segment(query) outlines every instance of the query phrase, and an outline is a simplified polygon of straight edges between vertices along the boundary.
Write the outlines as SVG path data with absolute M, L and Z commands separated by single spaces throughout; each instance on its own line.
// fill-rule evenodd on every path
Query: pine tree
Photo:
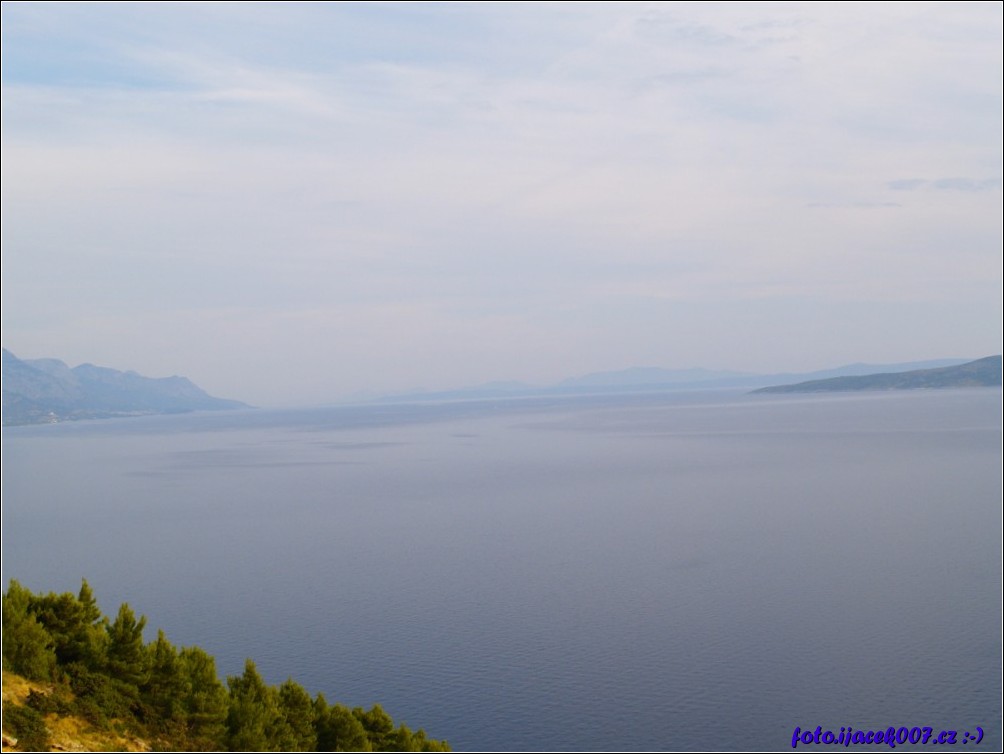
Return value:
M 100 609 L 97 604 L 96 599 L 86 579 L 82 579 L 81 587 L 78 594 L 77 600 L 81 608 L 81 622 L 96 626 L 101 622 L 102 614 Z
M 167 640 L 163 631 L 159 629 L 157 639 L 147 647 L 149 673 L 146 681 L 140 690 L 143 703 L 150 708 L 150 716 L 158 722 L 159 727 L 167 731 L 184 731 L 187 716 L 184 703 L 185 681 L 183 665 L 174 646 Z
M 279 687 L 278 694 L 279 708 L 282 715 L 293 736 L 293 749 L 297 751 L 315 751 L 317 746 L 317 738 L 314 727 L 314 710 L 312 701 L 309 695 L 302 686 L 290 678 Z
M 144 645 L 145 616 L 137 618 L 128 604 L 122 604 L 114 621 L 102 617 L 89 584 L 84 580 L 78 593 L 35 595 L 13 580 L 3 596 L 3 667 L 36 679 L 65 681 L 61 694 L 66 698 L 72 690 L 74 710 L 96 726 L 125 724 L 150 735 L 159 747 L 194 750 L 292 751 L 297 750 L 358 751 L 387 750 L 449 751 L 447 742 L 427 739 L 423 730 L 413 732 L 405 725 L 397 726 L 379 704 L 367 711 L 338 704 L 330 707 L 321 693 L 314 699 L 291 678 L 277 688 L 266 685 L 252 661 L 246 660 L 244 674 L 228 678 L 226 688 L 220 683 L 213 658 L 197 646 L 178 651 L 160 630 L 155 641 Z
M 199 647 L 182 648 L 179 658 L 185 683 L 183 695 L 186 718 L 186 737 L 189 748 L 196 750 L 218 750 L 224 747 L 227 732 L 226 725 L 229 706 L 227 691 L 219 681 L 214 658 Z
M 244 675 L 227 677 L 230 694 L 230 700 L 227 721 L 227 742 L 230 750 L 247 751 L 292 751 L 296 741 L 292 730 L 286 722 L 279 708 L 278 692 L 264 683 L 252 660 L 246 659 Z
M 146 617 L 142 616 L 137 620 L 134 613 L 127 603 L 123 603 L 114 622 L 105 624 L 108 639 L 107 654 L 107 671 L 111 677 L 129 686 L 138 688 L 146 682 L 149 676 L 149 658 L 143 642 L 143 630 L 146 624 Z
M 318 751 L 342 751 L 365 752 L 373 750 L 366 730 L 357 716 L 343 704 L 336 704 L 326 708 L 322 714 L 318 714 L 315 723 L 318 738 L 317 745 Z
M 103 629 L 103 615 L 98 605 L 95 597 L 86 579 L 82 579 L 77 599 L 80 611 L 79 620 L 80 625 L 77 636 L 77 646 L 81 661 L 89 667 L 94 668 L 101 666 L 106 649 L 105 645 L 106 635 Z
M 380 704 L 375 704 L 370 710 L 365 712 L 360 708 L 353 708 L 352 713 L 359 719 L 365 730 L 373 751 L 386 751 L 394 728 L 393 720 L 383 709 Z
M 31 596 L 29 610 L 52 637 L 58 663 L 64 666 L 78 662 L 93 670 L 101 659 L 103 637 L 100 628 L 95 623 L 101 616 L 88 586 L 83 582 L 81 593 L 87 601 L 83 602 L 71 593 Z
M 36 680 L 49 680 L 55 668 L 57 660 L 54 648 L 55 643 L 52 637 L 29 610 L 33 595 L 15 580 L 11 580 L 7 591 L 2 596 L 2 646 L 3 668 Z

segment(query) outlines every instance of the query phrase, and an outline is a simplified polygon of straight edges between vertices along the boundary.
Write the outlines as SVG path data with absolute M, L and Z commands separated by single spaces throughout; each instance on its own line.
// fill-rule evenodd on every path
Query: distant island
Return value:
M 113 369 L 86 364 L 71 368 L 58 359 L 21 360 L 6 349 L 2 349 L 2 422 L 4 426 L 51 423 L 72 420 L 187 412 L 199 410 L 217 410 L 250 408 L 240 401 L 212 397 L 185 377 L 148 378 L 131 371 L 124 372 Z
M 995 355 L 962 364 L 938 368 L 916 370 L 901 372 L 885 372 L 866 375 L 838 377 L 800 382 L 795 384 L 770 386 L 751 391 L 755 393 L 792 393 L 877 390 L 899 390 L 997 386 L 1002 385 L 1002 355 Z
M 614 371 L 594 372 L 548 385 L 534 385 L 513 381 L 496 381 L 474 386 L 444 390 L 401 393 L 369 398 L 381 402 L 401 402 L 405 403 L 437 401 L 484 400 L 535 397 L 558 397 L 656 393 L 701 390 L 749 390 L 775 385 L 848 376 L 882 373 L 898 373 L 959 365 L 972 360 L 964 358 L 943 359 L 879 364 L 856 363 L 805 373 L 777 373 L 765 374 L 705 369 L 701 368 L 671 369 L 656 367 L 632 367 Z

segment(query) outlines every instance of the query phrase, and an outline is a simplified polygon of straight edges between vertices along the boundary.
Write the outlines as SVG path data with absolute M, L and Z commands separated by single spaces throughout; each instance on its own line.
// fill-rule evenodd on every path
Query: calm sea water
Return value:
M 250 656 L 273 684 L 292 676 L 309 689 L 354 706 L 381 702 L 394 717 L 462 749 L 529 750 L 775 749 L 790 746 L 793 729 L 918 727 L 984 732 L 983 751 L 1001 747 L 1001 393 L 998 389 L 815 396 L 708 395 L 523 401 L 174 416 L 3 430 L 3 573 L 36 591 L 77 591 L 82 576 L 91 582 L 106 614 L 126 600 L 177 645 L 198 644 L 216 656 L 222 674 L 237 674 Z

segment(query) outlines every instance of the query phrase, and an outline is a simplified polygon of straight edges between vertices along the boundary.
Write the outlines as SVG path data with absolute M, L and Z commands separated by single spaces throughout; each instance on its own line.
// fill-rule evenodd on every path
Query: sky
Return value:
M 1000 353 L 1002 336 L 1002 5 L 996 2 L 908 3 L 4 3 L 2 11 L 2 343 L 17 356 L 99 364 L 155 377 L 184 374 L 212 394 L 266 406 L 311 405 L 365 393 L 451 388 L 501 379 L 543 384 L 594 371 L 646 366 L 773 372 Z

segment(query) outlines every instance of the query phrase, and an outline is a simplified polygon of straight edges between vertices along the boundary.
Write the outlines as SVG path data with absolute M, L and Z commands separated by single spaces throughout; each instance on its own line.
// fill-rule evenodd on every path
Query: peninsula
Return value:
M 938 368 L 854 376 L 845 376 L 801 382 L 795 384 L 771 386 L 758 389 L 752 393 L 791 393 L 878 390 L 893 390 L 1001 386 L 1002 382 L 1002 355 L 996 355 L 957 365 Z

